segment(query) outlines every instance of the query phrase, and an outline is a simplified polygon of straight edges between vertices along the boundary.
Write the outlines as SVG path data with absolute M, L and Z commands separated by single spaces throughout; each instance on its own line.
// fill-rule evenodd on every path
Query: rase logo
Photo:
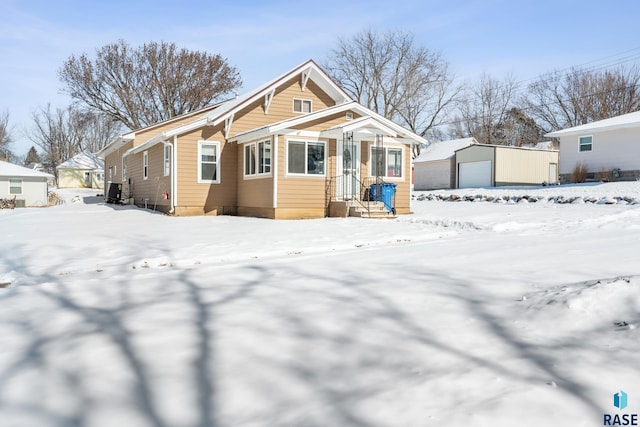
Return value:
M 627 413 L 622 414 L 604 414 L 603 425 L 608 426 L 638 426 L 638 413 L 631 414 Z M 628 394 L 621 390 L 613 395 L 613 406 L 621 410 L 625 409 L 628 405 Z

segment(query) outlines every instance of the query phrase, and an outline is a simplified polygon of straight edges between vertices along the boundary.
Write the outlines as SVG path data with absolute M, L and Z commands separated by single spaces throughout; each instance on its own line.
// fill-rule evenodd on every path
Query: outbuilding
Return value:
M 473 138 L 458 139 L 433 143 L 426 148 L 413 160 L 414 172 L 414 190 L 424 190 L 445 189 L 454 188 L 456 181 L 456 171 L 455 152 L 470 145 L 479 143 Z
M 89 153 L 80 153 L 56 167 L 58 168 L 58 188 L 89 188 L 104 189 L 104 162 L 93 154 Z
M 46 206 L 48 203 L 48 181 L 52 176 L 48 174 L 6 162 L 0 160 L 0 199 L 15 199 L 17 207 Z
M 531 185 L 552 184 L 558 182 L 558 166 L 559 154 L 557 150 L 552 150 L 484 144 L 474 144 L 456 151 L 456 188 L 489 187 L 520 185 Z

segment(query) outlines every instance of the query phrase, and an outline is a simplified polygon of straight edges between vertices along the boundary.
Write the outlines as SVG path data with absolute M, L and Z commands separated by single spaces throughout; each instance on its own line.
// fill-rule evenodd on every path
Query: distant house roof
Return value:
M 554 138 L 571 135 L 588 133 L 589 132 L 599 132 L 614 129 L 640 127 L 640 111 L 638 111 L 602 120 L 557 131 L 545 134 L 545 136 Z
M 545 150 L 549 150 L 553 149 L 553 142 L 551 141 L 542 141 L 544 142 L 539 142 L 534 145 L 533 147 L 534 149 Z
M 17 165 L 8 162 L 0 161 L 0 176 L 17 177 L 34 177 L 51 178 L 52 175 Z
M 444 141 L 433 143 L 421 151 L 420 155 L 413 160 L 413 163 L 451 159 L 457 150 L 461 149 L 473 144 L 477 144 L 479 142 L 474 138 L 463 138 L 454 140 Z
M 86 169 L 90 170 L 101 171 L 104 169 L 104 162 L 94 155 L 89 153 L 80 153 L 72 158 L 57 166 L 58 169 Z

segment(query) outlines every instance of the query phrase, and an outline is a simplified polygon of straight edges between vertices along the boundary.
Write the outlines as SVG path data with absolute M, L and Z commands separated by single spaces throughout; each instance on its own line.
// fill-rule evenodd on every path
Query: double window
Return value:
M 326 143 L 319 141 L 301 141 L 291 140 L 287 142 L 287 170 L 288 174 L 312 175 L 325 175 L 326 171 Z
M 396 147 L 385 147 L 381 148 L 373 146 L 371 148 L 371 176 L 380 176 L 390 178 L 402 178 L 403 162 L 403 149 Z
M 310 113 L 312 110 L 312 102 L 311 100 L 303 99 L 293 99 L 293 112 L 300 113 Z
M 220 181 L 219 161 L 220 149 L 220 144 L 217 142 L 199 141 L 198 146 L 198 183 L 219 183 Z
M 9 194 L 18 195 L 22 194 L 22 180 L 20 179 L 9 179 Z
M 592 140 L 592 136 L 585 136 L 579 138 L 579 151 L 581 152 L 592 151 L 593 145 Z
M 244 147 L 244 172 L 245 176 L 252 176 L 265 174 L 269 174 L 271 171 L 271 141 L 269 140 L 246 144 Z

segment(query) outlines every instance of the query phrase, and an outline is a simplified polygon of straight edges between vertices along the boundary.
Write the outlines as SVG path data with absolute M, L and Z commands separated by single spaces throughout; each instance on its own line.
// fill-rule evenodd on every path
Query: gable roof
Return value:
M 57 166 L 58 169 L 64 168 L 65 169 L 84 169 L 97 170 L 101 171 L 104 169 L 104 165 L 103 161 L 99 159 L 96 155 L 88 153 L 80 153 L 68 160 Z
M 0 161 L 0 176 L 17 177 L 32 177 L 51 178 L 52 175 L 34 170 L 10 163 L 2 161 Z
M 422 162 L 444 160 L 452 158 L 457 150 L 461 149 L 473 144 L 478 144 L 478 141 L 472 137 L 470 138 L 466 138 L 432 143 L 426 148 L 421 151 L 420 155 L 413 160 L 413 163 L 418 163 Z
M 194 111 L 179 115 L 163 121 L 154 124 L 147 127 L 137 129 L 123 134 L 115 138 L 99 151 L 94 154 L 98 157 L 102 158 L 114 151 L 120 148 L 127 143 L 135 139 L 136 132 L 151 130 L 151 129 L 195 115 L 204 113 L 219 107 L 224 104 L 233 101 L 229 99 L 202 108 Z
M 341 136 L 343 132 L 359 130 L 364 128 L 371 129 L 375 129 L 376 133 L 381 133 L 387 135 L 400 135 L 401 138 L 405 138 L 416 144 L 426 144 L 427 140 L 386 118 L 363 106 L 355 101 L 354 101 L 330 107 L 307 114 L 257 128 L 236 135 L 229 140 L 241 143 L 265 137 L 273 133 L 286 130 L 305 123 L 333 115 L 341 112 L 352 111 L 358 113 L 361 117 L 332 127 L 321 132 L 321 137 L 337 138 Z
M 630 113 L 573 127 L 545 134 L 546 137 L 558 138 L 559 137 L 580 134 L 595 132 L 599 132 L 616 129 L 631 128 L 640 127 L 640 111 Z

